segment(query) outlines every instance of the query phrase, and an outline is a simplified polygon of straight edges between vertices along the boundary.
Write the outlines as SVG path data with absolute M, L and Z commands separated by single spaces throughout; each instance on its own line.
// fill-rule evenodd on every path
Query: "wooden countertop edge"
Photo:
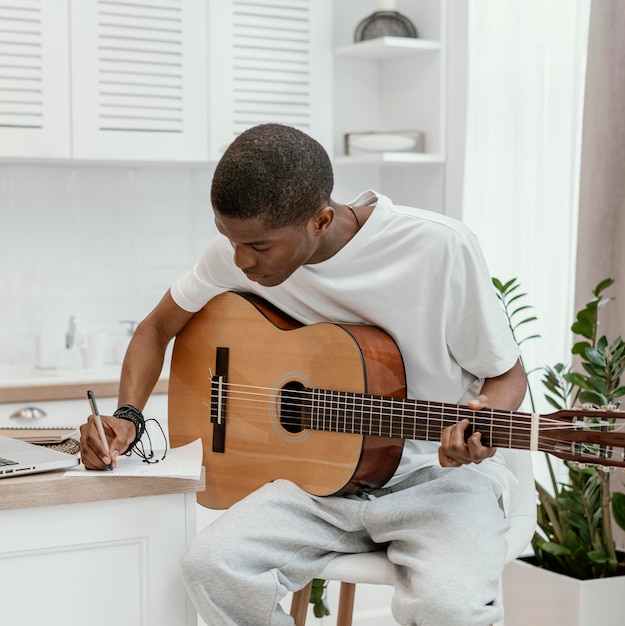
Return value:
M 42 474 L 8 478 L 0 480 L 0 510 L 21 509 L 26 508 L 149 496 L 196 492 L 203 491 L 205 487 L 205 468 L 202 466 L 200 479 L 193 479 L 166 477 L 93 476 L 85 477 L 65 477 L 62 472 L 50 472 Z
M 4 403 L 19 402 L 27 402 L 31 403 L 36 401 L 59 400 L 84 399 L 87 388 L 92 389 L 97 397 L 117 397 L 119 388 L 119 381 L 106 382 L 53 384 L 33 386 L 6 387 L 0 389 L 0 402 Z M 158 394 L 168 393 L 168 380 L 159 380 L 155 387 L 153 393 Z

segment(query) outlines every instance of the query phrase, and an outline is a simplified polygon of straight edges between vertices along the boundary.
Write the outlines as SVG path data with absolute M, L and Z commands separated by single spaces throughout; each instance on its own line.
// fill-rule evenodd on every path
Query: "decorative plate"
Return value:
M 357 27 L 354 36 L 355 42 L 388 36 L 418 38 L 417 30 L 414 25 L 407 17 L 396 11 L 377 11 L 360 22 Z

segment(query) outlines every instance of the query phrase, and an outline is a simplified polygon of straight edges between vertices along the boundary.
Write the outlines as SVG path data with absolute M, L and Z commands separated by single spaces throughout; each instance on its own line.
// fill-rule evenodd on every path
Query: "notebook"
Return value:
M 70 438 L 74 438 L 79 437 L 79 431 L 77 428 L 65 427 L 9 427 L 7 428 L 0 428 L 0 436 L 5 436 L 14 438 L 33 443 L 49 444 L 52 443 L 60 443 Z
M 79 457 L 9 437 L 0 436 L 0 478 L 10 477 L 20 475 L 44 472 L 72 467 L 79 464 Z

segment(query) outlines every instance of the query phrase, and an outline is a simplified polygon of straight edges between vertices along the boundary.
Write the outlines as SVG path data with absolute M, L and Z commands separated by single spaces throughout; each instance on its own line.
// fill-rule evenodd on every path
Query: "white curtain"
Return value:
M 463 220 L 478 234 L 492 275 L 504 280 L 517 277 L 528 295 L 526 304 L 532 304 L 540 321 L 527 327 L 525 332 L 540 333 L 541 337 L 524 345 L 524 358 L 528 369 L 569 359 L 574 293 L 582 111 L 590 0 L 469 0 L 468 102 Z M 544 412 L 552 410 L 542 402 L 542 387 L 537 374 L 533 386 L 539 397 L 538 409 Z

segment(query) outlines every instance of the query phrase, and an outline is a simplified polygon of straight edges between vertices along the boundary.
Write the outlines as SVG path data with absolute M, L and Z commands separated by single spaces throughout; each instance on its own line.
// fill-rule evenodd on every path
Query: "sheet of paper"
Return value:
M 195 479 L 199 479 L 201 472 L 203 448 L 201 438 L 188 444 L 175 448 L 168 449 L 165 459 L 155 463 L 147 463 L 135 454 L 128 456 L 123 455 L 117 458 L 117 467 L 112 471 L 97 471 L 87 470 L 82 463 L 66 471 L 64 476 L 92 476 L 96 474 L 103 477 L 110 476 L 149 476 L 153 477 L 157 476 Z M 155 451 L 153 459 L 162 459 L 163 451 Z

